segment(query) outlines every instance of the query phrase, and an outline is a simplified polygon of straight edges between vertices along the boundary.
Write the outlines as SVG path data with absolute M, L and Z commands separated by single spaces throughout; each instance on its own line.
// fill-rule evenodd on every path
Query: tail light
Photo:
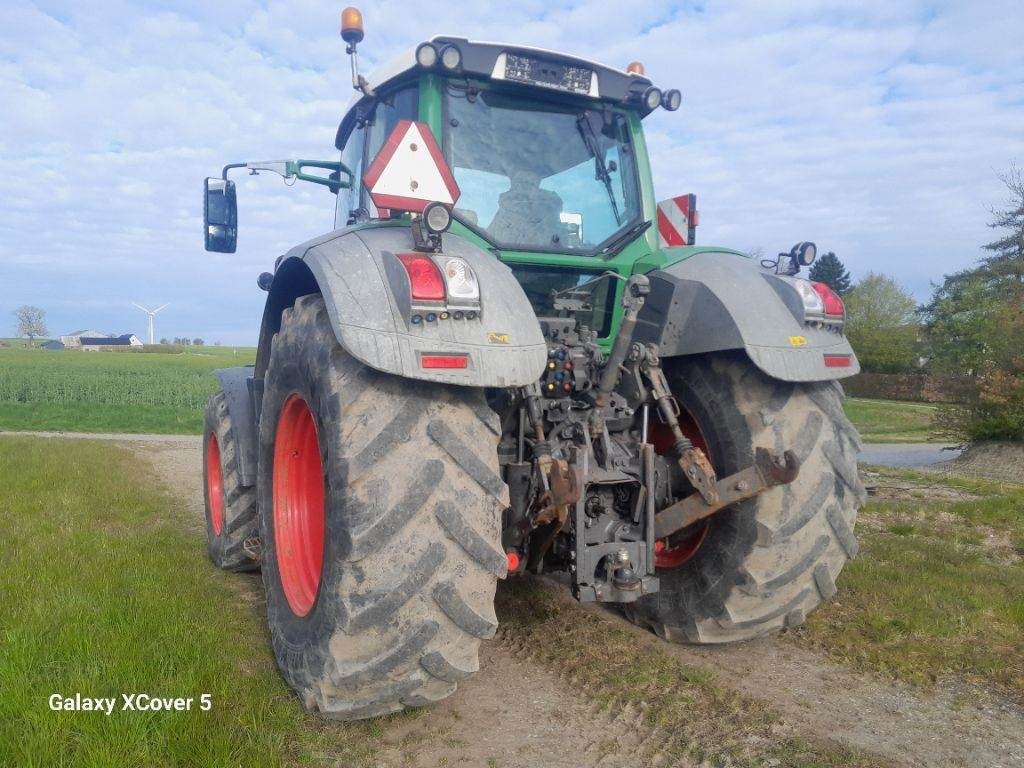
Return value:
M 841 298 L 831 287 L 824 283 L 818 282 L 812 282 L 811 285 L 822 300 L 825 315 L 830 316 L 843 317 L 845 314 L 845 306 Z
M 440 270 L 431 258 L 421 254 L 407 253 L 397 255 L 409 276 L 412 299 L 422 301 L 434 301 L 443 302 L 446 298 L 444 279 Z

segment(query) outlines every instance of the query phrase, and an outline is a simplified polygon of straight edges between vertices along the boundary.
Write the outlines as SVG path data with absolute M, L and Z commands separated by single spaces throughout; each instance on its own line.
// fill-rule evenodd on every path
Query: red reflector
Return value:
M 818 282 L 812 282 L 812 286 L 822 299 L 824 307 L 824 311 L 826 315 L 835 316 L 843 316 L 845 313 L 845 307 L 843 301 L 839 296 L 831 287 L 824 283 Z
M 852 364 L 852 358 L 848 355 L 824 355 L 824 363 L 826 367 L 850 367 Z
M 468 355 L 423 355 L 421 358 L 421 367 L 427 369 L 464 369 L 468 367 Z
M 416 300 L 437 301 L 444 301 L 446 297 L 444 280 L 439 269 L 432 259 L 422 254 L 407 253 L 396 255 L 405 268 L 410 280 L 412 298 Z
M 516 551 L 512 550 L 512 551 L 507 552 L 507 571 L 511 573 L 517 571 L 520 565 L 520 556 Z

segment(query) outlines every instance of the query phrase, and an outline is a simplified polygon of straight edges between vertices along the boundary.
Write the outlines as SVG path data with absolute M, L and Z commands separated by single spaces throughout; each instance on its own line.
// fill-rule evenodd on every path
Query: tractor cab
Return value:
M 551 295 L 611 270 L 628 277 L 636 261 L 659 248 L 656 208 L 641 120 L 657 108 L 678 109 L 681 99 L 679 91 L 657 89 L 635 61 L 625 71 L 551 51 L 441 35 L 431 38 L 365 78 L 354 63 L 353 84 L 360 91 L 347 110 L 335 138 L 342 166 L 351 172 L 351 183 L 338 194 L 335 227 L 379 226 L 382 221 L 406 219 L 408 207 L 395 208 L 366 185 L 367 172 L 401 121 L 413 121 L 428 127 L 436 138 L 459 193 L 450 209 L 452 232 L 497 255 L 512 268 L 539 316 L 554 314 Z M 618 286 L 610 283 L 596 292 L 595 315 L 588 320 L 602 338 L 610 335 Z M 355 42 L 348 43 L 354 58 Z
M 605 257 L 623 247 L 645 218 L 644 200 L 652 196 L 640 120 L 657 106 L 678 107 L 678 91 L 664 94 L 637 71 L 626 72 L 549 51 L 437 36 L 385 67 L 377 78 L 358 80 L 362 94 L 349 108 L 338 131 L 337 144 L 344 165 L 353 171 L 353 185 L 339 199 L 336 224 L 340 227 L 399 214 L 375 205 L 372 194 L 359 181 L 399 120 L 418 120 L 429 126 L 439 141 L 461 193 L 452 211 L 454 222 L 488 247 L 505 252 L 524 252 Z

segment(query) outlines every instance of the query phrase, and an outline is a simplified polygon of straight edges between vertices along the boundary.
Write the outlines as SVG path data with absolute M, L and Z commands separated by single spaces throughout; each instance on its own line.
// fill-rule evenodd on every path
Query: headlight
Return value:
M 447 45 L 441 52 L 440 56 L 442 64 L 446 69 L 453 70 L 459 67 L 462 61 L 462 57 L 460 49 L 453 45 Z
M 438 56 L 437 51 L 431 43 L 422 43 L 416 50 L 416 59 L 418 64 L 424 68 L 428 68 L 432 67 L 436 64 Z
M 429 203 L 425 208 L 423 214 L 423 218 L 428 231 L 434 234 L 439 234 L 445 232 L 449 227 L 451 223 L 451 215 L 445 206 L 440 203 Z
M 652 111 L 662 104 L 662 91 L 656 87 L 651 86 L 646 89 L 643 96 L 643 100 L 647 109 Z

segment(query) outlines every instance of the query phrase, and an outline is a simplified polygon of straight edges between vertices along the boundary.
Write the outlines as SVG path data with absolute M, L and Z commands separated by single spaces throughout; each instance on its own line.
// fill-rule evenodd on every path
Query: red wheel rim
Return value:
M 224 518 L 223 483 L 219 445 L 216 435 L 210 432 L 206 446 L 206 472 L 207 494 L 211 523 L 215 535 L 220 536 L 223 529 Z
M 697 552 L 706 539 L 710 526 L 709 520 L 695 526 L 692 532 L 678 537 L 674 540 L 660 540 L 655 543 L 655 566 L 664 569 L 677 568 L 689 561 Z M 670 429 L 655 418 L 649 424 L 649 440 L 659 455 L 667 455 L 675 441 Z M 711 460 L 711 455 L 704 436 L 693 417 L 686 410 L 681 410 L 679 421 L 683 434 Z
M 315 420 L 305 400 L 294 393 L 285 402 L 278 421 L 274 450 L 273 479 L 273 516 L 276 557 L 281 584 L 291 610 L 298 617 L 307 616 L 315 603 L 321 578 L 324 546 L 324 486 L 323 469 Z

